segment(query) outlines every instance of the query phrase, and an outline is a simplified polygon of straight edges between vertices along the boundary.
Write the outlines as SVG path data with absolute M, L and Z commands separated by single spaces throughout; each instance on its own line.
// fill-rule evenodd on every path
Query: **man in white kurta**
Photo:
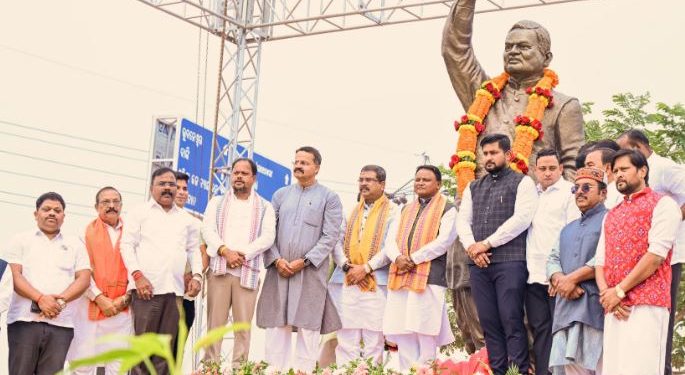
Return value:
M 334 251 L 334 258 L 337 266 L 329 283 L 329 290 L 336 304 L 343 328 L 337 331 L 336 361 L 339 367 L 359 358 L 365 359 L 371 358 L 375 363 L 381 364 L 383 359 L 384 339 L 382 323 L 387 295 L 388 266 L 390 261 L 385 254 L 386 245 L 394 240 L 387 235 L 398 222 L 400 208 L 389 200 L 384 193 L 386 173 L 382 166 L 368 165 L 362 168 L 359 179 L 360 202 L 351 211 Z
M 208 331 L 227 324 L 230 310 L 234 322 L 240 322 L 250 324 L 253 318 L 259 289 L 259 274 L 262 267 L 262 254 L 272 246 L 275 238 L 276 219 L 272 205 L 252 190 L 257 178 L 257 165 L 252 159 L 240 158 L 233 162 L 231 170 L 231 190 L 224 195 L 212 198 L 208 204 L 205 213 L 203 229 L 203 236 L 208 244 L 207 251 L 210 257 L 210 269 L 207 274 L 207 303 Z M 235 332 L 232 354 L 232 367 L 236 369 L 249 358 L 251 331 L 246 330 Z M 221 340 L 207 347 L 204 360 L 217 361 L 221 359 Z
M 454 341 L 448 319 L 445 297 L 446 283 L 444 274 L 446 263 L 446 253 L 456 239 L 456 210 L 453 205 L 446 203 L 440 193 L 441 173 L 436 167 L 429 165 L 418 166 L 415 176 L 414 190 L 419 198 L 405 207 L 402 215 L 415 215 L 405 222 L 403 216 L 396 230 L 388 233 L 389 238 L 396 240 L 386 245 L 386 254 L 393 262 L 388 288 L 388 295 L 383 324 L 383 332 L 389 340 L 397 344 L 401 371 L 406 371 L 412 367 L 435 359 L 438 347 Z M 427 230 L 432 209 L 439 215 L 439 227 L 433 239 L 419 247 L 412 247 L 416 242 L 414 235 L 419 238 L 421 229 Z

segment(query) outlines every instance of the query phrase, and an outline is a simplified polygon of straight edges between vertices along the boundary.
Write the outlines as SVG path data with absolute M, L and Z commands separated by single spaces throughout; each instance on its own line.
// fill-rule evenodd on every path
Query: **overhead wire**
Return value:
M 0 153 L 16 156 L 49 163 L 66 166 L 79 169 L 102 173 L 110 175 L 120 176 L 137 180 L 145 181 L 146 179 L 141 177 L 115 172 L 105 170 L 101 169 L 88 167 L 69 163 L 52 160 L 33 156 L 25 154 L 8 151 L 4 150 L 0 150 Z
M 53 131 L 42 128 L 27 125 L 15 122 L 0 119 L 0 123 L 20 128 L 32 130 L 58 136 L 67 137 L 71 139 L 75 139 L 94 143 L 138 152 L 148 153 L 148 150 L 136 148 L 94 139 L 60 132 Z
M 100 150 L 91 149 L 83 147 L 77 146 L 56 142 L 46 140 L 34 137 L 17 134 L 8 132 L 0 131 L 0 134 L 29 140 L 39 142 L 56 146 L 64 147 L 88 152 L 96 153 L 100 155 L 106 155 L 125 159 L 135 161 L 144 162 L 148 160 L 139 158 L 131 157 L 120 154 L 112 153 Z
M 30 178 L 60 183 L 96 189 L 100 189 L 102 186 L 93 185 L 76 182 L 65 180 L 53 178 L 42 176 L 32 175 L 24 173 L 19 172 L 0 169 L 0 173 L 10 174 L 22 177 Z M 145 196 L 145 194 L 131 191 L 116 189 L 123 193 L 140 196 Z

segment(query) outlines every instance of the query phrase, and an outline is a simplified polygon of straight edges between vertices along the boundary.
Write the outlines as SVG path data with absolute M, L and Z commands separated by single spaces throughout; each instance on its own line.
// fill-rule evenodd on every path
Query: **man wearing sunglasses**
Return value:
M 556 297 L 552 330 L 553 334 L 549 365 L 554 374 L 585 374 L 590 375 L 601 370 L 601 363 L 604 315 L 599 299 L 599 291 L 594 279 L 594 260 L 603 220 L 607 210 L 603 203 L 606 198 L 607 186 L 604 172 L 600 169 L 586 167 L 578 170 L 572 190 L 576 205 L 583 216 L 565 226 L 558 237 L 547 262 L 547 274 L 549 278 L 549 295 Z
M 625 195 L 624 201 L 610 211 L 606 216 L 596 255 L 596 278 L 600 293 L 600 301 L 605 311 L 604 332 L 603 374 L 640 375 L 663 375 L 665 364 L 670 301 L 671 271 L 670 260 L 678 228 L 682 219 L 680 208 L 673 199 L 656 192 L 649 187 L 649 168 L 646 158 L 636 150 L 621 150 L 613 157 L 612 166 L 619 192 Z

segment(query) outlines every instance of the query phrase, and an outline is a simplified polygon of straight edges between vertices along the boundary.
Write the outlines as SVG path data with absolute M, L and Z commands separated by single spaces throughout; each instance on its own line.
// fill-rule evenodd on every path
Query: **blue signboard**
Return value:
M 183 118 L 178 134 L 179 140 L 177 169 L 189 175 L 188 191 L 189 197 L 185 208 L 198 213 L 202 214 L 207 206 L 208 198 L 212 144 L 212 131 Z M 255 186 L 257 193 L 265 199 L 270 200 L 274 192 L 281 187 L 290 185 L 291 179 L 291 173 L 290 169 L 254 152 L 253 158 L 258 167 L 258 174 Z M 226 138 L 219 136 L 218 141 L 221 150 L 228 142 Z M 242 152 L 243 148 L 239 144 L 238 151 Z M 220 168 L 224 165 L 217 164 L 215 168 Z

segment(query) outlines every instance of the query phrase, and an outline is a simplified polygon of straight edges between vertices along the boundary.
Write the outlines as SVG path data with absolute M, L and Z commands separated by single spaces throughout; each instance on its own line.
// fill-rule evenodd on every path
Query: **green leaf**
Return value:
M 197 341 L 193 347 L 193 352 L 196 352 L 222 339 L 228 332 L 235 331 L 242 331 L 250 329 L 250 324 L 242 322 L 215 328 L 211 330 L 204 336 Z

